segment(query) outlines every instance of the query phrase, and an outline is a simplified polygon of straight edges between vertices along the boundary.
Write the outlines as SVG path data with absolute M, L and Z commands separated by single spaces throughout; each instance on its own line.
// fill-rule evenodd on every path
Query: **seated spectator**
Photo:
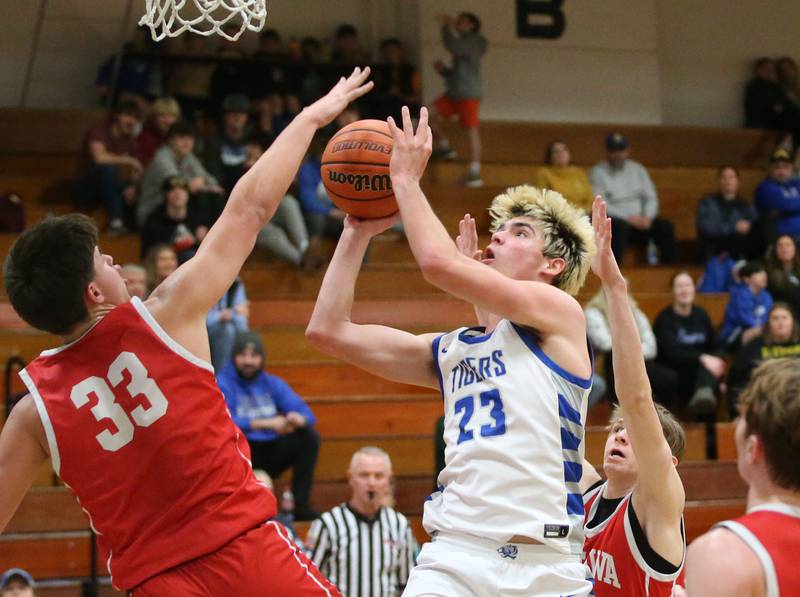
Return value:
M 790 306 L 782 302 L 775 302 L 771 308 L 763 334 L 745 343 L 737 353 L 731 366 L 728 378 L 728 394 L 729 406 L 732 417 L 738 416 L 738 396 L 749 380 L 751 373 L 762 361 L 775 358 L 793 357 L 800 358 L 800 327 Z
M 791 57 L 785 56 L 778 58 L 775 62 L 777 77 L 777 81 L 784 93 L 784 96 L 796 107 L 800 107 L 800 75 L 797 64 Z
M 707 258 L 720 256 L 722 254 L 736 259 L 754 256 L 753 246 L 758 244 L 753 236 L 754 224 L 757 217 L 755 209 L 749 201 L 739 196 L 739 177 L 737 169 L 732 166 L 722 166 L 719 171 L 719 187 L 717 192 L 703 197 L 698 204 L 696 215 L 696 223 L 697 237 L 703 244 Z
M 731 288 L 730 299 L 726 307 L 721 333 L 721 340 L 728 351 L 735 352 L 743 344 L 761 335 L 763 326 L 773 302 L 772 298 L 767 288 L 767 276 L 763 263 L 756 261 L 750 261 L 740 268 L 739 273 L 741 283 Z
M 323 237 L 338 238 L 342 230 L 345 213 L 336 208 L 328 196 L 323 184 L 320 170 L 322 153 L 327 142 L 325 138 L 317 136 L 312 142 L 305 160 L 301 165 L 298 172 L 298 189 L 300 202 L 307 224 L 311 243 L 319 244 Z
M 172 247 L 168 245 L 163 244 L 154 246 L 148 252 L 144 260 L 144 265 L 147 275 L 147 281 L 148 295 L 152 293 L 163 281 L 177 269 L 178 265 L 178 260 L 177 255 Z
M 142 112 L 147 109 L 150 100 L 160 95 L 162 83 L 158 66 L 154 62 L 131 58 L 129 54 L 137 52 L 155 53 L 159 50 L 160 44 L 152 39 L 149 29 L 145 27 L 137 27 L 133 40 L 124 43 L 120 53 L 112 55 L 99 67 L 95 81 L 95 90 L 100 103 L 107 106 L 110 99 L 112 104 L 123 102 L 134 102 Z M 114 85 L 115 97 L 109 98 Z
M 26 571 L 20 568 L 12 568 L 5 571 L 0 578 L 0 597 L 35 597 L 35 582 L 31 575 Z
M 324 513 L 312 523 L 306 542 L 313 561 L 324 575 L 341 590 L 344 597 L 353 597 L 367 594 L 358 588 L 362 586 L 372 587 L 368 595 L 385 597 L 401 595 L 414 564 L 415 542 L 412 529 L 406 517 L 391 506 L 392 498 L 391 486 L 392 466 L 389 455 L 378 447 L 363 447 L 352 456 L 347 475 L 351 492 L 349 500 Z M 356 552 L 362 557 L 351 557 Z
M 131 297 L 136 297 L 144 301 L 148 293 L 147 292 L 147 274 L 145 268 L 139 264 L 129 263 L 122 266 L 121 271 L 122 276 L 125 282 L 128 293 Z
M 243 281 L 237 278 L 226 293 L 207 315 L 206 322 L 209 339 L 212 365 L 217 372 L 221 371 L 226 364 L 230 361 L 233 355 L 234 344 L 238 335 L 248 331 L 249 306 Z
M 212 223 L 212 215 L 194 200 L 190 198 L 188 183 L 179 177 L 170 177 L 164 181 L 163 189 L 164 199 L 159 205 L 147 218 L 141 232 L 141 246 L 142 256 L 146 255 L 150 248 L 157 244 L 166 244 L 172 246 L 178 257 L 179 263 L 183 263 L 195 254 Z
M 611 133 L 606 139 L 607 159 L 594 166 L 588 174 L 595 195 L 602 195 L 606 201 L 608 213 L 612 220 L 612 249 L 617 260 L 621 263 L 626 249 L 630 241 L 651 242 L 657 247 L 662 262 L 669 263 L 674 260 L 675 242 L 675 234 L 673 222 L 657 217 L 659 206 L 656 190 L 646 169 L 639 163 L 629 158 L 629 140 L 620 133 Z M 658 261 L 656 256 L 648 254 L 648 260 L 651 264 Z
M 319 436 L 314 428 L 315 418 L 310 408 L 284 381 L 263 371 L 265 364 L 265 352 L 261 336 L 254 332 L 246 332 L 237 337 L 233 351 L 233 359 L 217 374 L 217 382 L 224 395 L 233 420 L 246 435 L 251 449 L 253 467 L 265 470 L 273 479 L 292 467 L 292 491 L 295 497 L 295 516 L 297 520 L 311 520 L 318 515 L 309 505 L 313 474 L 319 449 Z
M 775 244 L 768 249 L 766 267 L 768 282 L 768 290 L 775 301 L 782 301 L 787 303 L 794 309 L 796 313 L 800 313 L 800 257 L 795 240 L 790 235 L 782 235 L 777 240 Z
M 323 62 L 323 50 L 322 45 L 318 39 L 312 36 L 308 36 L 303 38 L 302 38 L 300 43 L 304 62 L 309 63 L 319 63 Z
M 216 67 L 213 63 L 200 61 L 176 62 L 169 74 L 167 85 L 169 94 L 175 97 L 180 104 L 182 115 L 191 121 L 195 121 L 207 113 L 212 75 Z M 209 56 L 205 37 L 188 31 L 181 35 L 182 47 L 177 47 L 173 53 L 177 56 L 185 56 L 191 58 L 197 58 Z
M 349 65 L 362 65 L 370 63 L 370 55 L 363 47 L 356 27 L 350 24 L 343 24 L 338 27 L 333 42 L 333 50 L 331 54 L 331 62 Z
M 178 121 L 170 128 L 166 145 L 157 151 L 144 175 L 137 208 L 137 215 L 140 226 L 146 219 L 162 202 L 164 197 L 162 188 L 165 180 L 171 177 L 178 177 L 186 180 L 192 197 L 203 203 L 204 209 L 208 209 L 210 213 L 222 211 L 224 192 L 218 182 L 205 168 L 199 159 L 193 152 L 195 144 L 195 129 L 184 121 Z
M 287 194 L 280 202 L 272 219 L 262 228 L 257 237 L 256 245 L 261 248 L 267 249 L 277 257 L 291 264 L 296 268 L 316 266 L 310 261 L 308 251 L 310 244 L 309 234 L 299 201 L 292 194 Z
M 208 171 L 215 179 L 219 181 L 225 193 L 229 195 L 237 181 L 245 173 L 248 156 L 248 143 L 250 132 L 248 125 L 248 117 L 250 102 L 246 95 L 235 94 L 226 96 L 222 104 L 222 117 L 221 128 L 217 133 L 206 140 L 204 150 L 204 163 Z
M 777 235 L 789 234 L 796 240 L 800 237 L 800 179 L 793 176 L 793 168 L 790 153 L 784 149 L 779 149 L 771 155 L 767 178 L 758 185 L 755 194 L 755 204 L 760 216 L 767 222 L 765 231 L 767 244 L 772 244 Z
M 132 227 L 135 223 L 133 216 L 136 199 L 136 184 L 142 175 L 143 169 L 142 165 L 136 157 L 136 133 L 139 122 L 139 109 L 134 103 L 126 102 L 118 105 L 112 112 L 110 119 L 91 128 L 85 136 L 80 177 L 76 185 L 77 201 L 78 205 L 84 208 L 94 207 L 98 202 L 105 206 L 109 224 L 106 232 L 116 234 L 126 232 L 126 224 Z
M 783 87 L 779 84 L 775 62 L 769 58 L 764 57 L 755 60 L 753 77 L 747 85 L 745 95 L 745 126 L 749 128 L 760 128 L 772 130 L 778 130 L 791 135 L 791 144 L 795 152 L 800 144 L 800 110 L 786 94 Z
M 594 197 L 591 185 L 584 170 L 571 164 L 571 153 L 565 142 L 560 140 L 554 140 L 549 143 L 545 152 L 545 166 L 538 169 L 534 180 L 534 186 L 560 192 L 568 201 L 590 214 Z
M 240 40 L 232 41 L 224 37 L 219 37 L 216 55 L 224 60 L 217 62 L 211 78 L 209 96 L 209 113 L 217 118 L 221 115 L 221 108 L 225 98 L 230 95 L 250 95 L 252 88 L 252 83 L 249 68 L 239 62 L 246 56 Z M 239 31 L 240 23 L 229 22 L 223 28 L 223 32 L 233 35 Z
M 137 156 L 143 167 L 147 167 L 158 149 L 166 142 L 169 129 L 181 118 L 180 106 L 173 97 L 162 97 L 155 100 L 152 105 L 151 114 L 144 124 L 136 140 L 137 144 Z
M 628 297 L 640 337 L 646 369 L 652 389 L 654 399 L 670 408 L 676 394 L 678 381 L 673 371 L 655 360 L 657 353 L 657 342 L 648 318 L 641 310 L 629 291 Z M 610 326 L 608 320 L 608 307 L 605 295 L 602 289 L 586 304 L 585 311 L 588 336 L 595 353 L 605 353 L 605 380 L 606 390 L 615 402 L 616 400 L 612 359 L 612 347 Z
M 373 118 L 385 120 L 392 115 L 397 123 L 402 121 L 401 109 L 404 105 L 408 106 L 412 114 L 417 114 L 419 110 L 421 94 L 419 73 L 413 66 L 407 63 L 402 44 L 397 38 L 387 38 L 382 41 L 380 45 L 379 65 L 373 67 L 374 88 L 367 98 Z
M 690 398 L 685 405 L 688 415 L 692 417 L 705 417 L 713 414 L 716 407 L 716 390 L 725 370 L 725 361 L 717 351 L 714 327 L 706 311 L 701 307 L 694 304 L 695 286 L 691 275 L 683 270 L 674 275 L 671 281 L 673 303 L 661 311 L 656 318 L 653 327 L 657 343 L 657 362 L 671 369 L 676 374 L 681 401 Z

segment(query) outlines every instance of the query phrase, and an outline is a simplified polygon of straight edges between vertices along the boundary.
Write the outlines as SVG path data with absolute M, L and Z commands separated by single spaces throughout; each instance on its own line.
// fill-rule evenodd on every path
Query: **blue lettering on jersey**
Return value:
M 491 437 L 506 434 L 506 418 L 499 390 L 493 389 L 479 393 L 480 407 L 490 407 L 489 414 L 493 420 L 492 424 L 481 425 L 479 434 L 483 437 Z M 454 404 L 454 410 L 456 415 L 463 413 L 459 422 L 459 435 L 457 441 L 457 445 L 474 439 L 474 430 L 467 427 L 475 412 L 475 398 L 472 394 L 458 399 Z
M 506 367 L 502 359 L 503 355 L 502 350 L 494 350 L 490 356 L 478 357 L 467 357 L 461 360 L 451 371 L 451 394 L 457 390 L 477 382 L 483 381 L 490 378 L 502 376 L 506 374 Z

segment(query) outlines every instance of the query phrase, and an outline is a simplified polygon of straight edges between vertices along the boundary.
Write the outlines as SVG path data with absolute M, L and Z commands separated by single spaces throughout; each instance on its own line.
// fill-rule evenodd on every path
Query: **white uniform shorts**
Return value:
M 583 597 L 589 595 L 593 587 L 588 569 L 581 561 L 580 557 L 560 553 L 545 545 L 507 544 L 465 535 L 439 534 L 422 547 L 402 597 L 534 597 Z

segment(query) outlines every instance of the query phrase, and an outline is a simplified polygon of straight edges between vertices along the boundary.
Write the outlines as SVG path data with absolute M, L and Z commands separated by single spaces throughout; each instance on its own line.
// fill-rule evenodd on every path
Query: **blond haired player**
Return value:
M 690 545 L 687 558 L 687 590 L 690 597 L 787 597 L 800 595 L 800 575 L 797 571 L 797 558 L 800 553 L 800 367 L 797 360 L 785 358 L 767 361 L 755 370 L 748 386 L 740 396 L 740 416 L 737 420 L 735 436 L 740 476 L 748 483 L 747 514 L 735 520 L 722 522 Z
M 359 221 L 349 217 L 327 272 L 306 334 L 318 348 L 388 379 L 442 390 L 445 413 L 446 466 L 439 477 L 440 489 L 425 503 L 424 526 L 434 539 L 424 546 L 403 595 L 588 595 L 592 588 L 581 560 L 583 503 L 579 487 L 582 471 L 582 437 L 592 372 L 582 309 L 573 296 L 583 284 L 594 249 L 593 232 L 585 214 L 569 205 L 560 194 L 522 186 L 510 190 L 492 202 L 493 236 L 481 263 L 461 253 L 429 205 L 419 185 L 431 151 L 431 134 L 423 107 L 417 131 L 413 131 L 409 111 L 404 107 L 402 131 L 389 119 L 394 141 L 390 172 L 406 233 L 417 263 L 428 281 L 455 297 L 471 302 L 481 311 L 486 328 L 461 328 L 446 334 L 415 335 L 383 326 L 354 324 L 350 318 L 354 285 L 370 238 L 392 224 L 393 219 Z M 575 442 L 565 445 L 563 431 L 568 429 Z

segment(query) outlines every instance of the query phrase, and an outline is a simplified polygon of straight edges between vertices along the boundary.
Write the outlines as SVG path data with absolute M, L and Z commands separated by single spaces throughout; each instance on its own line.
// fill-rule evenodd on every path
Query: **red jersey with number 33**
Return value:
M 594 580 L 594 594 L 598 597 L 614 596 L 637 597 L 671 597 L 674 584 L 683 586 L 684 571 L 682 562 L 678 571 L 672 574 L 663 574 L 653 569 L 646 561 L 637 544 L 631 524 L 629 508 L 632 494 L 627 494 L 610 516 L 592 528 L 584 528 L 584 559 Z M 594 518 L 605 483 L 584 494 L 584 500 L 586 511 L 585 519 L 587 523 Z
M 137 298 L 114 309 L 81 338 L 61 348 L 44 352 L 20 373 L 35 402 L 46 433 L 54 470 L 77 496 L 98 536 L 115 587 L 128 589 L 165 570 L 214 551 L 275 515 L 275 497 L 252 473 L 247 442 L 229 417 L 224 398 L 217 386 L 211 365 L 195 356 L 171 339 Z

